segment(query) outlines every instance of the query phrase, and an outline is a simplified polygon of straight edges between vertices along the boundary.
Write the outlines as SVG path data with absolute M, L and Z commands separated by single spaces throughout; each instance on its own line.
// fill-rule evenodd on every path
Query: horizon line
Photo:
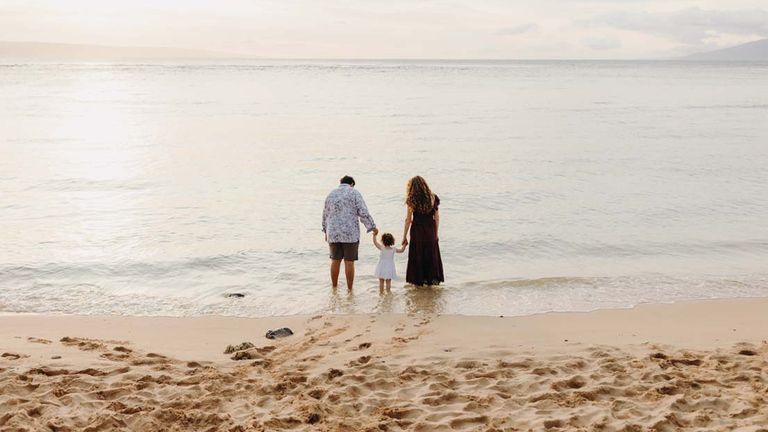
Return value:
M 285 61 L 458 61 L 476 62 L 483 61 L 496 62 L 507 61 L 637 61 L 668 60 L 677 59 L 682 57 L 617 58 L 485 58 L 451 58 L 429 57 L 383 57 L 379 58 L 363 57 L 265 57 L 252 54 L 238 53 L 202 48 L 193 48 L 166 46 L 118 45 L 108 45 L 88 43 L 54 42 L 27 40 L 0 40 L 0 44 L 8 43 L 13 44 L 24 44 L 57 45 L 71 47 L 84 47 L 106 49 L 121 49 L 128 50 L 132 49 L 159 50 L 173 50 L 203 53 L 211 56 L 195 56 L 187 57 L 183 56 L 153 57 L 129 56 L 121 59 L 117 54 L 115 60 L 240 60 Z M 55 61 L 56 54 L 44 54 L 36 57 L 47 57 Z M 8 59 L 27 59 L 23 57 L 12 57 Z M 31 55 L 30 59 L 34 59 L 35 55 Z M 0 61 L 6 58 L 0 57 Z M 98 61 L 97 57 L 92 61 Z
M 8 57 L 0 56 L 0 61 L 9 60 L 62 61 L 68 62 L 131 61 L 144 61 L 148 60 L 161 61 L 184 60 L 207 61 L 231 61 L 238 60 L 261 61 L 339 61 L 362 62 L 368 61 L 403 62 L 433 61 L 438 62 L 525 62 L 548 61 L 604 61 L 627 62 L 652 61 L 717 62 L 719 60 L 699 60 L 689 57 L 698 53 L 668 57 L 600 58 L 581 57 L 569 58 L 565 57 L 555 58 L 501 58 L 497 57 L 489 58 L 476 57 L 472 58 L 416 57 L 268 57 L 249 54 L 220 51 L 204 48 L 193 48 L 161 46 L 104 45 L 87 43 L 51 42 L 24 40 L 0 40 L 0 44 L 24 44 L 55 45 L 71 47 L 83 47 L 105 49 L 172 51 L 173 50 L 192 52 L 211 55 L 189 56 L 130 56 L 120 57 L 119 52 L 111 59 L 100 59 L 96 56 L 89 56 L 94 58 L 88 59 L 89 55 L 85 54 L 81 59 L 76 58 L 66 59 L 67 55 L 47 54 L 30 54 L 28 58 L 23 54 Z M 746 44 L 760 41 L 761 39 Z M 57 60 L 57 56 L 63 57 Z

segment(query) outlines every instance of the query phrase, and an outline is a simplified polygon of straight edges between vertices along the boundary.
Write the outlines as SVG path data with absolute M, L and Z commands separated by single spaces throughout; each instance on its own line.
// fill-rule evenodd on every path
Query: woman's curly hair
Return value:
M 406 189 L 406 204 L 414 211 L 420 213 L 429 213 L 433 207 L 433 195 L 426 181 L 420 176 L 415 176 L 408 181 Z

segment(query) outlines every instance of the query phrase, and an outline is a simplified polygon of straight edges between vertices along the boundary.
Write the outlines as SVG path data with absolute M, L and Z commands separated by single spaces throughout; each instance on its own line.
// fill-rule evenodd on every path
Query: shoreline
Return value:
M 662 302 L 642 302 L 634 305 L 623 307 L 602 307 L 586 310 L 553 310 L 517 315 L 500 315 L 449 313 L 436 313 L 420 310 L 413 312 L 378 312 L 374 311 L 366 313 L 347 313 L 325 312 L 259 316 L 220 315 L 216 314 L 183 316 L 179 315 L 128 315 L 106 314 L 65 313 L 0 311 L 0 317 L 29 316 L 79 317 L 109 318 L 113 317 L 132 318 L 154 318 L 177 319 L 212 318 L 240 319 L 253 320 L 275 318 L 302 317 L 309 317 L 317 315 L 330 316 L 341 316 L 396 315 L 422 315 L 471 317 L 481 318 L 485 317 L 522 318 L 544 315 L 557 314 L 588 314 L 603 311 L 616 311 L 633 310 L 639 308 L 651 306 L 683 305 L 714 302 L 746 301 L 768 299 L 768 293 L 764 296 L 750 296 L 703 298 L 694 298 Z
M 697 427 L 722 430 L 765 424 L 768 418 L 768 379 L 762 371 L 768 363 L 768 297 L 644 305 L 628 309 L 608 309 L 589 312 L 554 312 L 518 317 L 411 314 L 322 315 L 255 318 L 217 317 L 149 317 L 46 315 L 0 315 L 0 429 L 109 430 L 194 430 L 251 431 L 291 429 L 302 430 L 550 430 L 693 430 Z M 266 340 L 266 330 L 287 326 L 296 334 L 282 339 Z M 225 347 L 250 341 L 253 345 L 224 355 Z
M 146 345 L 154 351 L 168 351 L 175 355 L 188 355 L 212 361 L 222 360 L 220 353 L 213 346 L 216 342 L 231 339 L 230 343 L 238 343 L 234 339 L 269 342 L 263 337 L 267 330 L 282 327 L 289 327 L 300 333 L 314 316 L 337 321 L 357 322 L 373 318 L 390 323 L 400 320 L 427 319 L 437 331 L 430 331 L 440 336 L 446 327 L 469 327 L 481 335 L 484 328 L 500 328 L 506 332 L 522 328 L 522 333 L 515 333 L 512 343 L 528 343 L 537 348 L 561 348 L 559 339 L 550 335 L 556 332 L 570 341 L 581 340 L 586 343 L 626 346 L 642 343 L 667 343 L 692 348 L 710 348 L 738 342 L 760 342 L 768 337 L 768 318 L 762 320 L 761 311 L 768 310 L 768 297 L 745 298 L 696 300 L 670 303 L 646 303 L 627 308 L 566 312 L 556 311 L 517 316 L 498 316 L 418 313 L 412 314 L 392 313 L 292 315 L 263 317 L 205 316 L 184 317 L 168 316 L 83 315 L 20 313 L 0 313 L 0 342 L 7 342 L 14 338 L 47 336 L 55 341 L 70 334 L 95 339 L 126 339 L 135 345 Z M 191 332 L 206 342 L 206 349 L 194 348 Z M 743 330 L 750 327 L 754 329 L 764 328 L 764 336 Z M 666 326 L 675 324 L 678 319 L 687 323 L 677 330 Z M 173 337 L 173 331 L 186 335 L 180 339 Z M 18 344 L 1 343 L 0 349 Z M 34 336 L 14 334 L 27 332 Z

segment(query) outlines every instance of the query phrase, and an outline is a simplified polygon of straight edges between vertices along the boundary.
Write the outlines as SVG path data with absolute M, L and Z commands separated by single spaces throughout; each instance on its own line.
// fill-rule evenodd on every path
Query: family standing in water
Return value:
M 407 206 L 403 235 L 400 247 L 395 247 L 395 240 L 392 234 L 384 232 L 379 243 L 378 237 L 379 231 L 360 193 L 354 189 L 355 181 L 351 176 L 344 176 L 340 181 L 340 185 L 330 193 L 326 199 L 322 219 L 322 228 L 329 246 L 331 263 L 330 268 L 330 276 L 333 287 L 337 287 L 342 260 L 344 263 L 347 287 L 350 291 L 353 286 L 360 239 L 359 223 L 363 224 L 372 235 L 374 244 L 381 252 L 375 275 L 379 280 L 380 289 L 391 288 L 391 280 L 397 278 L 394 260 L 395 253 L 403 253 L 408 247 L 408 260 L 406 272 L 406 282 L 415 286 L 436 285 L 444 281 L 443 269 L 439 246 L 439 197 L 432 192 L 424 179 L 419 176 L 411 178 L 407 184 L 405 202 Z

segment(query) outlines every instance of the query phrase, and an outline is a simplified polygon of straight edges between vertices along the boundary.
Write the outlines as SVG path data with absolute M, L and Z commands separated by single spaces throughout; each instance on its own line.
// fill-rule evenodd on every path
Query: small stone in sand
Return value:
M 224 295 L 226 296 L 224 297 L 231 298 L 244 298 L 245 296 L 245 294 L 241 293 L 229 293 Z
M 337 369 L 330 369 L 328 373 L 328 379 L 330 380 L 343 375 L 343 373 L 341 370 Z
M 308 424 L 314 424 L 320 421 L 320 415 L 316 413 L 313 413 L 308 416 L 307 421 Z
M 51 359 L 58 360 L 56 359 L 61 359 L 62 357 L 58 355 L 54 356 L 52 356 Z
M 282 328 L 280 328 L 275 330 L 271 330 L 267 331 L 266 336 L 266 338 L 270 339 L 274 339 L 284 337 L 290 336 L 294 334 L 292 330 L 286 327 Z
M 224 354 L 230 354 L 234 352 L 241 351 L 253 348 L 255 347 L 255 345 L 249 342 L 244 342 L 237 345 L 231 345 L 227 346 L 224 352 Z

